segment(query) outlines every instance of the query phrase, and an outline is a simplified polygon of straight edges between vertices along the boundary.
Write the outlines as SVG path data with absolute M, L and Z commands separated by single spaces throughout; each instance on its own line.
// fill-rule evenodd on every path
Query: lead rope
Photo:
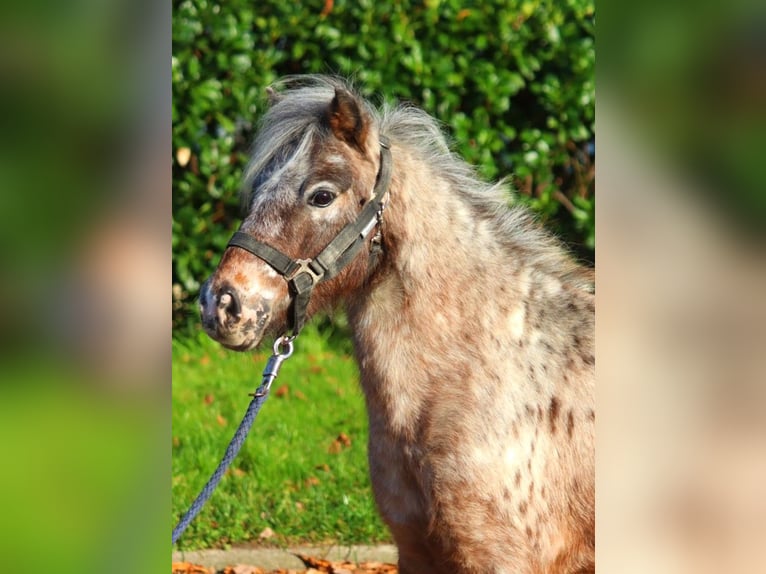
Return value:
M 207 483 L 173 530 L 172 535 L 173 546 L 200 511 L 210 497 L 233 460 L 237 456 L 260 409 L 268 396 L 271 385 L 277 377 L 282 363 L 292 355 L 295 336 L 288 337 L 283 335 L 276 340 L 273 347 L 273 352 L 264 369 L 262 381 L 255 393 L 251 393 L 252 399 L 242 420 L 227 448 L 225 454 Z

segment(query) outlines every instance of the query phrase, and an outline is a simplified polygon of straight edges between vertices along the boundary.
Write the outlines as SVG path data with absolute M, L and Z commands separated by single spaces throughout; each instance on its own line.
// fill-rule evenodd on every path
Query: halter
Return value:
M 273 247 L 255 239 L 243 232 L 236 231 L 228 243 L 227 248 L 234 246 L 245 250 L 263 260 L 286 279 L 292 299 L 292 313 L 288 313 L 288 328 L 292 333 L 291 338 L 296 337 L 305 324 L 307 308 L 313 288 L 319 283 L 334 278 L 352 261 L 364 245 L 367 236 L 380 221 L 384 206 L 383 197 L 387 191 L 391 176 L 391 163 L 388 139 L 380 135 L 380 164 L 371 200 L 365 205 L 356 220 L 346 225 L 322 251 L 312 259 L 293 259 Z

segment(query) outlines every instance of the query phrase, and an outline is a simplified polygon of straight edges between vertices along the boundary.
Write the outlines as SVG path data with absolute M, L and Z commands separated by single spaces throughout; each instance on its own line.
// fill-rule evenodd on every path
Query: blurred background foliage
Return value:
M 173 270 L 174 328 L 192 325 L 198 318 L 194 302 L 200 284 L 213 270 L 240 218 L 238 198 L 241 175 L 258 120 L 265 108 L 265 87 L 287 74 L 333 73 L 352 79 L 363 93 L 379 104 L 382 97 L 417 104 L 442 122 L 457 152 L 489 179 L 510 176 L 519 201 L 529 205 L 583 262 L 594 262 L 594 204 L 595 10 L 593 0 L 529 0 L 487 1 L 475 6 L 456 0 L 437 0 L 392 2 L 315 0 L 303 2 L 175 0 L 173 4 L 172 90 L 173 170 Z

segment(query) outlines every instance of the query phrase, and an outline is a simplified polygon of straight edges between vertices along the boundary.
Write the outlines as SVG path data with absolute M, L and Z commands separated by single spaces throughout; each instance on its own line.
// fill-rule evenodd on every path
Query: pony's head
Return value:
M 201 288 L 200 305 L 203 326 L 210 336 L 228 348 L 242 351 L 254 348 L 267 333 L 279 334 L 301 328 L 295 322 L 296 293 L 291 278 L 302 272 L 297 266 L 300 260 L 315 259 L 347 225 L 354 223 L 374 197 L 382 156 L 374 110 L 340 80 L 313 78 L 309 83 L 291 87 L 282 93 L 270 91 L 271 106 L 262 119 L 250 163 L 246 171 L 243 201 L 247 214 L 232 242 L 224 253 L 217 269 Z M 329 307 L 362 284 L 369 273 L 371 251 L 365 245 L 342 265 L 314 285 L 304 315 L 309 316 L 321 308 Z M 277 251 L 295 264 L 281 269 L 280 262 L 247 248 L 248 241 Z M 375 232 L 366 224 L 358 240 L 369 245 Z

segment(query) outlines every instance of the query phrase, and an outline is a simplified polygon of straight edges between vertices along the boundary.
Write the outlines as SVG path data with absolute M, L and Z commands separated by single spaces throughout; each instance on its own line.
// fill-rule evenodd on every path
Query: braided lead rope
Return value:
M 257 415 L 268 396 L 271 385 L 277 377 L 281 364 L 292 355 L 294 337 L 281 336 L 275 342 L 273 348 L 273 354 L 269 359 L 264 370 L 262 382 L 259 388 L 252 394 L 253 399 L 250 403 L 244 416 L 228 446 L 222 459 L 207 483 L 173 530 L 172 535 L 173 546 L 201 510 L 216 488 L 229 466 L 240 450 Z

